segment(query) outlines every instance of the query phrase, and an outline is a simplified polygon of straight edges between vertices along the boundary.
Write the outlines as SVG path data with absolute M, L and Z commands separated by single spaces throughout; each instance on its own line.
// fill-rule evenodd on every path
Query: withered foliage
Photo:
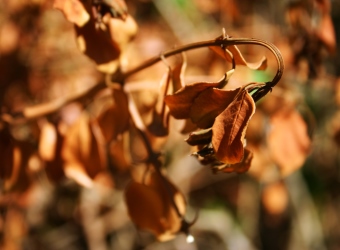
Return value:
M 30 196 L 40 186 L 51 188 L 66 185 L 75 186 L 74 197 L 89 201 L 92 212 L 84 204 L 78 205 L 72 199 L 66 202 L 72 209 L 72 216 L 64 211 L 62 206 L 56 208 L 86 227 L 86 239 L 95 241 L 100 237 L 92 232 L 99 230 L 104 235 L 122 226 L 125 222 L 124 211 L 138 229 L 149 231 L 157 241 L 168 241 L 183 233 L 192 242 L 190 231 L 194 223 L 186 220 L 190 205 L 186 200 L 187 193 L 181 191 L 180 181 L 195 185 L 195 175 L 185 176 L 189 168 L 181 164 L 181 178 L 172 179 L 167 169 L 176 156 L 174 152 L 183 150 L 176 138 L 184 139 L 197 164 L 196 168 L 208 169 L 212 174 L 235 176 L 247 173 L 259 184 L 265 184 L 259 197 L 265 214 L 280 225 L 289 206 L 289 192 L 283 181 L 303 166 L 312 148 L 311 132 L 316 122 L 312 113 L 287 80 L 280 82 L 284 68 L 283 57 L 275 45 L 257 38 L 240 38 L 228 36 L 223 28 L 222 35 L 212 40 L 183 45 L 162 53 L 135 66 L 135 62 L 141 54 L 136 48 L 129 49 L 137 33 L 137 23 L 128 11 L 127 4 L 122 0 L 54 0 L 52 6 L 31 0 L 43 10 L 58 9 L 71 24 L 74 46 L 72 52 L 86 61 L 84 69 L 76 76 L 86 83 L 72 93 L 58 92 L 59 99 L 38 99 L 43 102 L 34 106 L 35 99 L 30 100 L 26 94 L 14 98 L 9 87 L 1 103 L 0 132 L 0 175 L 1 191 L 0 206 L 8 209 L 6 220 L 22 225 L 21 216 L 14 220 L 17 210 L 10 208 L 11 204 L 24 208 L 31 200 Z M 290 25 L 289 39 L 293 63 L 297 65 L 307 59 L 309 77 L 317 77 L 323 56 L 320 48 L 325 48 L 332 54 L 336 47 L 329 1 L 301 1 L 293 1 L 286 9 L 287 20 Z M 201 71 L 191 81 L 184 70 L 195 62 L 188 60 L 185 51 L 208 47 L 212 62 L 224 69 L 217 73 L 221 79 L 216 81 L 201 75 Z M 150 74 L 150 79 L 138 79 L 138 73 L 153 67 L 155 63 L 163 64 L 164 73 L 162 78 L 152 85 L 154 75 Z M 254 52 L 256 60 L 248 60 L 248 53 L 241 49 L 239 45 L 250 47 L 263 46 L 271 55 Z M 42 82 L 44 69 L 17 81 Z M 15 47 L 0 45 L 0 55 L 11 55 Z M 58 83 L 76 81 L 67 78 L 68 70 L 63 68 L 65 76 L 56 77 Z M 334 138 L 339 145 L 339 125 L 334 121 Z M 118 222 L 113 226 L 104 222 L 114 216 Z M 311 26 L 316 11 L 319 18 L 317 25 Z M 5 222 L 0 216 L 0 231 L 6 229 Z M 42 69 L 49 55 L 37 63 Z M 233 8 L 237 9 L 236 1 L 227 1 Z M 42 86 L 38 84 L 31 88 L 31 92 Z M 239 196 L 232 189 L 230 197 Z M 93 222 L 100 217 L 103 224 Z M 9 240 L 4 240 L 4 246 L 10 245 Z M 11 240 L 13 235 L 9 232 L 6 237 Z M 4 79 L 9 81 L 12 77 L 5 75 Z M 131 76 L 136 84 L 129 81 Z

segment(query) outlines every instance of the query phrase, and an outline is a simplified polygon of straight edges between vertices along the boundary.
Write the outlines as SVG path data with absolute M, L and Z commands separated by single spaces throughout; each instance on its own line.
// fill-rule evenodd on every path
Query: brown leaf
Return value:
M 265 70 L 267 67 L 267 58 L 265 57 L 261 57 L 263 58 L 259 61 L 255 63 L 250 63 L 246 61 L 241 52 L 236 45 L 231 45 L 226 47 L 226 49 L 230 51 L 232 53 L 233 57 L 234 58 L 231 57 L 229 53 L 225 52 L 223 48 L 215 46 L 211 46 L 210 48 L 219 55 L 223 58 L 227 60 L 228 62 L 232 63 L 233 59 L 234 59 L 236 65 L 241 65 L 246 66 L 250 69 L 257 70 Z M 216 39 L 221 39 L 221 37 L 220 37 Z
M 126 4 L 124 0 L 96 0 L 92 2 L 94 3 L 94 5 L 98 6 L 101 11 L 101 14 L 104 15 L 107 13 L 105 12 L 109 12 L 112 17 L 116 18 L 120 18 L 123 20 L 125 20 L 127 15 L 127 8 Z
M 4 190 L 9 191 L 23 191 L 28 187 L 30 183 L 30 178 L 27 169 L 29 160 L 32 154 L 33 154 L 32 145 L 26 142 L 13 141 L 13 147 L 11 157 L 13 157 L 11 171 L 10 175 L 6 176 L 7 177 L 4 181 Z
M 107 32 L 101 29 L 96 29 L 96 20 L 92 19 L 81 27 L 75 26 L 77 37 L 77 42 L 79 49 L 96 63 L 98 70 L 107 73 L 112 73 L 116 71 L 118 67 L 119 63 L 118 59 L 121 51 L 119 47 L 110 37 Z
M 56 128 L 52 123 L 46 122 L 42 125 L 42 126 L 40 134 L 38 150 L 40 156 L 43 160 L 48 161 L 52 161 L 55 157 L 56 152 L 57 136 L 57 132 Z
M 244 151 L 244 155 L 242 161 L 238 163 L 234 164 L 226 164 L 215 166 L 213 166 L 213 171 L 215 172 L 234 173 L 232 172 L 239 173 L 243 173 L 247 172 L 251 165 L 251 164 L 253 157 L 253 153 L 247 149 L 245 147 Z
M 128 100 L 126 95 L 123 89 L 113 89 L 113 99 L 114 103 L 100 114 L 97 120 L 99 126 L 104 137 L 106 142 L 109 142 L 113 140 L 116 140 L 119 135 L 123 133 L 128 129 L 130 117 L 128 107 Z
M 237 94 L 239 93 L 241 88 L 239 88 L 232 90 L 222 90 L 215 88 L 209 88 L 197 96 L 194 101 L 191 107 L 190 113 L 190 117 L 197 126 L 201 128 L 208 128 L 212 126 L 214 122 L 216 117 L 232 103 Z
M 211 142 L 212 134 L 212 129 L 210 128 L 208 129 L 201 130 L 194 132 L 190 133 L 188 138 L 185 140 L 189 145 L 193 146 L 198 145 L 202 145 L 207 144 Z
M 316 32 L 316 33 L 319 38 L 323 43 L 326 47 L 328 49 L 329 53 L 334 53 L 336 50 L 336 37 L 332 20 L 330 14 L 327 13 L 322 16 L 321 22 Z
M 71 22 L 76 24 L 77 26 L 81 27 L 85 25 L 90 19 L 90 16 L 86 9 L 84 5 L 84 2 L 79 0 L 54 0 L 53 7 L 60 10 L 65 16 L 66 19 Z
M 66 134 L 61 154 L 65 162 L 64 167 L 65 175 L 69 178 L 73 179 L 80 184 L 86 187 L 92 187 L 92 179 L 100 172 L 106 169 L 106 158 L 104 148 L 104 139 L 97 124 L 94 122 L 90 122 L 88 115 L 84 112 L 76 123 L 72 126 Z
M 170 110 L 170 114 L 177 119 L 186 119 L 190 117 L 190 111 L 191 107 L 194 102 L 195 98 L 203 91 L 207 89 L 212 87 L 219 88 L 223 87 L 226 83 L 227 79 L 227 74 L 218 82 L 206 83 L 208 82 L 200 82 L 188 85 L 187 85 L 172 95 L 165 96 L 165 102 Z
M 110 155 L 111 162 L 115 169 L 118 169 L 118 171 L 125 171 L 129 169 L 132 163 L 130 158 L 128 154 L 128 149 L 126 144 L 125 146 L 125 138 L 122 138 L 117 140 L 110 143 L 109 148 L 109 157 Z
M 246 90 L 242 90 L 235 99 L 215 120 L 215 122 L 212 128 L 213 130 L 212 144 L 216 154 L 216 158 L 222 162 L 229 164 L 233 164 L 241 162 L 243 158 L 244 152 L 244 139 L 247 126 L 249 121 L 251 117 L 255 111 L 255 104 L 251 96 Z
M 293 109 L 283 110 L 276 112 L 270 119 L 271 129 L 268 135 L 267 140 L 268 146 L 273 160 L 279 165 L 282 175 L 286 176 L 302 166 L 310 150 L 311 142 L 310 138 L 308 136 L 306 123 L 298 112 Z
M 181 229 L 182 219 L 177 213 L 172 201 L 174 201 L 181 215 L 185 214 L 185 208 L 186 206 L 184 197 L 172 183 L 165 177 L 153 171 L 149 174 L 144 183 L 139 183 L 133 180 L 130 182 L 125 191 L 125 197 L 129 214 L 133 222 L 139 227 L 153 233 L 159 241 L 164 241 L 172 239 L 175 235 Z
M 172 70 L 172 80 L 173 92 L 176 92 L 182 88 L 186 86 L 185 85 L 183 78 L 184 78 L 184 73 L 187 65 L 186 58 L 184 53 L 181 54 L 181 59 L 180 63 L 176 64 L 174 68 Z
M 12 137 L 8 128 L 4 128 L 0 130 L 0 179 L 6 179 L 10 177 L 12 173 L 13 169 L 13 157 L 14 143 Z
M 148 125 L 148 129 L 153 135 L 161 137 L 164 136 L 168 135 L 169 113 L 169 112 L 165 105 L 164 99 L 167 93 L 169 87 L 171 75 L 171 69 L 168 69 L 166 75 L 162 78 L 159 91 L 154 108 L 153 109 L 152 116 L 152 120 L 150 124 Z

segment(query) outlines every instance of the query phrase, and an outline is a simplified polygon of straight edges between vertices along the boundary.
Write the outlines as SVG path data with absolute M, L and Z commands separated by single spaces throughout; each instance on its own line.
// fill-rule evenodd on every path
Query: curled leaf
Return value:
M 234 99 L 239 92 L 241 88 L 239 88 L 232 90 L 222 90 L 215 88 L 209 88 L 197 96 L 194 101 L 191 107 L 190 113 L 190 117 L 193 123 L 197 124 L 198 127 L 203 128 L 208 128 L 212 126 L 217 116 L 233 102 Z
M 265 70 L 267 67 L 267 59 L 266 57 L 262 57 L 262 59 L 255 63 L 250 63 L 246 61 L 241 52 L 236 45 L 229 45 L 231 46 L 222 47 L 212 46 L 210 47 L 212 50 L 226 60 L 232 64 L 234 59 L 236 65 L 241 65 L 246 66 L 250 69 L 257 70 Z M 231 51 L 232 56 L 228 53 L 224 50 L 229 50 L 230 53 Z M 222 39 L 222 37 L 221 36 L 216 39 Z
M 191 107 L 194 102 L 195 98 L 203 91 L 209 88 L 215 87 L 216 88 L 222 88 L 226 84 L 228 79 L 226 73 L 223 78 L 218 82 L 210 82 L 212 83 L 204 82 L 200 82 L 188 85 L 182 88 L 174 94 L 166 96 L 164 100 L 170 110 L 170 114 L 177 119 L 186 119 L 190 117 L 190 111 Z
M 118 67 L 119 63 L 120 49 L 117 44 L 115 44 L 105 31 L 96 28 L 96 20 L 92 19 L 84 25 L 80 27 L 76 26 L 75 28 L 77 36 L 77 42 L 79 49 L 96 63 L 99 70 L 106 73 L 111 73 L 115 72 Z
M 66 177 L 73 179 L 80 184 L 86 187 L 91 187 L 93 183 L 92 180 L 98 173 L 106 169 L 106 157 L 104 149 L 104 139 L 97 124 L 95 122 L 91 122 L 87 114 L 83 113 L 75 124 L 70 128 L 65 137 L 61 153 L 64 161 L 64 169 Z
M 57 182 L 61 180 L 65 177 L 64 171 L 62 167 L 63 163 L 63 160 L 61 156 L 61 151 L 64 139 L 64 138 L 60 133 L 54 124 L 47 122 L 45 122 L 42 127 L 40 137 L 38 149 L 39 154 L 41 158 L 45 163 L 45 168 L 46 174 L 50 181 Z
M 210 143 L 212 136 L 212 129 L 210 128 L 208 129 L 202 130 L 190 133 L 188 139 L 187 137 L 186 141 L 188 144 L 193 146 L 198 145 L 206 144 Z
M 60 10 L 65 16 L 67 20 L 71 22 L 76 24 L 79 28 L 83 26 L 90 20 L 90 16 L 86 9 L 85 5 L 84 7 L 84 2 L 79 0 L 54 0 L 53 7 Z
M 159 241 L 164 241 L 172 239 L 181 229 L 182 221 L 183 221 L 182 216 L 185 212 L 186 206 L 185 200 L 183 194 L 179 192 L 177 188 L 165 177 L 160 175 L 153 170 L 143 184 L 133 180 L 127 185 L 125 192 L 125 198 L 130 217 L 135 224 L 142 229 L 150 231 L 156 236 Z M 176 204 L 177 209 L 173 206 Z
M 233 102 L 218 116 L 216 117 L 215 122 L 212 128 L 213 132 L 212 143 L 217 159 L 222 162 L 229 164 L 233 164 L 241 162 L 243 158 L 244 154 L 244 144 L 245 132 L 249 121 L 251 117 L 255 111 L 255 104 L 252 98 L 248 92 L 244 88 L 237 96 Z
M 234 172 L 239 173 L 245 173 L 250 168 L 253 157 L 253 153 L 247 149 L 245 147 L 244 151 L 244 155 L 242 161 L 238 163 L 234 164 L 225 164 L 213 166 L 212 168 L 214 172 L 219 172 L 230 173 Z
M 121 88 L 117 89 L 114 89 L 112 95 L 114 103 L 103 111 L 99 116 L 97 120 L 99 126 L 104 137 L 106 142 L 109 142 L 113 140 L 116 140 L 119 135 L 123 133 L 128 129 L 129 123 L 129 119 L 130 117 L 128 109 L 128 99 L 125 92 Z

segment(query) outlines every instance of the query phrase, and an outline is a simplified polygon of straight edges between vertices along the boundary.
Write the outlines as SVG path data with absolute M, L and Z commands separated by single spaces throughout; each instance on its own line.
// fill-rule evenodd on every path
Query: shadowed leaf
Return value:
M 188 85 L 187 85 L 172 95 L 165 96 L 165 101 L 170 110 L 170 114 L 177 119 L 186 119 L 190 117 L 190 111 L 191 107 L 194 102 L 195 98 L 203 91 L 207 89 L 212 87 L 219 88 L 223 87 L 227 81 L 227 73 L 219 82 L 206 83 L 208 82 L 200 82 Z
M 86 9 L 84 5 L 83 6 L 84 2 L 79 0 L 54 0 L 53 7 L 60 10 L 65 16 L 66 19 L 71 22 L 76 24 L 77 26 L 81 27 L 90 20 L 90 16 Z
M 238 163 L 234 164 L 225 164 L 221 165 L 213 166 L 213 171 L 216 172 L 232 173 L 233 172 L 240 173 L 238 174 L 247 172 L 251 165 L 251 164 L 253 157 L 253 153 L 247 149 L 244 149 L 244 155 L 242 161 Z
M 212 126 L 214 122 L 216 117 L 227 107 L 232 103 L 234 99 L 239 92 L 240 88 L 233 90 L 222 90 L 215 88 L 209 88 L 200 94 L 195 98 L 194 102 L 191 107 L 190 113 L 190 117 L 197 126 L 201 128 L 208 128 Z
M 215 120 L 215 122 L 212 128 L 213 130 L 212 144 L 216 154 L 216 158 L 220 161 L 229 164 L 233 164 L 241 162 L 243 158 L 244 152 L 244 142 L 245 132 L 249 121 L 251 117 L 255 111 L 255 104 L 251 96 L 246 90 L 242 90 L 236 98 Z
M 146 179 L 144 183 L 139 183 L 133 180 L 130 182 L 125 191 L 125 197 L 129 214 L 133 222 L 139 227 L 153 233 L 159 241 L 164 241 L 172 239 L 181 228 L 182 218 L 177 213 L 173 205 L 172 200 L 174 201 L 181 215 L 185 213 L 186 204 L 183 195 L 178 190 L 166 177 L 162 177 L 156 172 L 152 171 Z
M 92 179 L 100 172 L 106 168 L 106 158 L 104 150 L 104 139 L 97 124 L 93 122 L 91 123 L 87 114 L 83 113 L 78 120 L 69 130 L 66 134 L 62 150 L 62 157 L 65 162 L 64 167 L 65 175 L 69 178 L 73 179 L 80 184 L 86 187 L 92 187 Z
M 104 137 L 106 142 L 109 142 L 113 140 L 116 140 L 119 135 L 123 133 L 128 129 L 129 123 L 129 117 L 130 119 L 128 108 L 128 101 L 127 97 L 125 93 L 122 89 L 114 89 L 112 94 L 114 103 L 100 114 L 97 120 L 99 126 Z

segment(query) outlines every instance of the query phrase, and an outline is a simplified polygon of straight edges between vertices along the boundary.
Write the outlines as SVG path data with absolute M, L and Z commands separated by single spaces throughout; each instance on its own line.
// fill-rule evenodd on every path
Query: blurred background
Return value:
M 188 43 L 214 39 L 222 34 L 222 27 L 231 37 L 254 37 L 274 43 L 280 50 L 285 62 L 284 77 L 267 97 L 260 101 L 247 133 L 247 145 L 254 153 L 253 165 L 246 174 L 213 174 L 208 166 L 202 166 L 189 154 L 193 151 L 183 140 L 187 137 L 178 131 L 180 124 L 173 121 L 169 140 L 160 142 L 169 178 L 184 194 L 188 202 L 186 218 L 190 221 L 198 212 L 198 218 L 190 232 L 196 240 L 188 245 L 184 233 L 167 242 L 157 242 L 150 233 L 137 229 L 128 217 L 123 196 L 124 188 L 130 177 L 130 165 L 115 158 L 115 149 L 111 149 L 110 156 L 117 159 L 109 162 L 109 171 L 99 174 L 93 188 L 85 188 L 74 181 L 63 177 L 57 168 L 44 172 L 45 166 L 37 155 L 25 156 L 37 149 L 44 119 L 11 126 L 10 135 L 22 144 L 22 157 L 27 159 L 25 169 L 10 180 L 11 191 L 6 190 L 5 181 L 1 180 L 0 201 L 0 248 L 12 250 L 21 249 L 75 249 L 116 249 L 121 250 L 136 249 L 248 249 L 335 250 L 340 248 L 340 62 L 338 41 L 340 34 L 340 0 L 284 0 L 280 1 L 260 0 L 170 0 L 127 0 L 128 11 L 138 24 L 138 32 L 126 50 L 121 64 L 123 70 L 130 69 L 147 59 L 172 48 Z M 73 24 L 67 21 L 61 12 L 53 8 L 53 0 L 1 0 L 0 5 L 0 104 L 2 113 L 15 113 L 28 106 L 49 101 L 73 92 L 84 90 L 103 80 L 105 76 L 98 72 L 94 63 L 77 49 Z M 218 80 L 230 66 L 208 49 L 187 52 L 188 65 L 184 78 L 186 83 L 204 80 Z M 256 71 L 237 66 L 229 88 L 250 82 L 268 82 L 276 73 L 276 58 L 265 48 L 257 46 L 239 46 L 244 57 L 251 62 L 268 57 L 268 70 Z M 167 66 L 161 63 L 130 77 L 126 83 L 139 89 L 137 96 L 147 111 L 157 95 L 158 84 Z M 58 111 L 58 116 L 71 123 L 84 107 L 72 103 Z M 5 164 L 8 137 L 1 133 L 0 161 Z M 91 112 L 101 103 L 86 106 Z M 137 87 L 144 83 L 145 89 Z

